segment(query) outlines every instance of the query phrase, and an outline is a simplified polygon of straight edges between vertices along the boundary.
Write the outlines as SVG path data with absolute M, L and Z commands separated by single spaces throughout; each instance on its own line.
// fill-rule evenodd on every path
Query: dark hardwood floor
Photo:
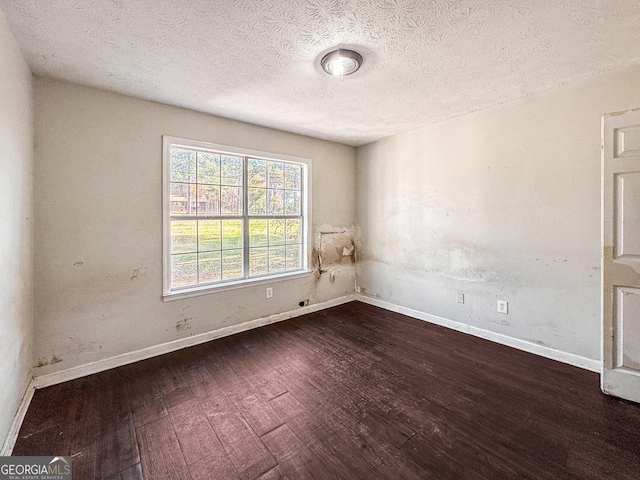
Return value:
M 37 391 L 24 421 L 13 455 L 72 455 L 74 479 L 294 479 L 486 479 L 509 478 L 640 479 L 640 407 L 600 394 L 599 375 L 360 303 L 355 302 Z

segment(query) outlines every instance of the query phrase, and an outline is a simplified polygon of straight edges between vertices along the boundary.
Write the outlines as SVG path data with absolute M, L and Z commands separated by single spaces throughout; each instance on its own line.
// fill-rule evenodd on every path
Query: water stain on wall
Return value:
M 37 362 L 36 367 L 42 367 L 47 365 L 51 365 L 62 362 L 64 360 L 61 358 L 57 357 L 57 355 L 53 354 L 50 360 L 44 357 L 40 357 Z

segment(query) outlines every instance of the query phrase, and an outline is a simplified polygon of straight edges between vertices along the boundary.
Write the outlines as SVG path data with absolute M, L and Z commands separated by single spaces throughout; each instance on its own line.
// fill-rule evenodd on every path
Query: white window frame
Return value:
M 250 286 L 272 283 L 276 281 L 301 277 L 310 275 L 312 272 L 309 268 L 311 245 L 310 227 L 311 223 L 311 177 L 312 161 L 309 159 L 241 148 L 163 135 L 163 192 L 162 196 L 163 208 L 163 299 L 166 301 Z M 248 215 L 247 195 L 246 162 L 247 157 L 265 160 L 292 162 L 302 165 L 302 183 L 301 188 L 302 194 L 301 209 L 303 238 L 302 243 L 302 269 L 290 272 L 282 272 L 255 277 L 238 279 L 171 290 L 171 225 L 170 202 L 170 151 L 173 146 L 239 156 L 243 157 L 244 172 L 243 183 L 243 225 L 248 225 L 247 219 L 252 217 Z M 247 259 L 249 254 L 248 241 L 244 240 L 243 249 L 243 258 Z M 248 232 L 243 228 L 243 238 L 248 238 Z M 247 262 L 245 260 L 243 270 L 246 276 Z

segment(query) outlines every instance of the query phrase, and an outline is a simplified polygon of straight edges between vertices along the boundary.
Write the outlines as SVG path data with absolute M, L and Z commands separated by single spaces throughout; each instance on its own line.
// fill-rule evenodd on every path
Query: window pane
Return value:
M 253 187 L 266 187 L 267 167 L 267 162 L 263 160 L 252 159 L 248 159 L 248 186 Z
M 249 203 L 248 208 L 248 213 L 251 215 L 266 215 L 266 194 L 267 190 L 262 188 L 248 188 L 248 199 Z
M 242 237 L 242 220 L 223 220 L 222 223 L 222 249 L 242 248 L 243 244 Z
M 197 185 L 198 202 L 197 203 L 197 211 L 198 215 L 220 215 L 220 186 L 202 185 Z
M 198 221 L 198 249 L 200 252 L 214 250 L 220 250 L 222 245 L 221 236 L 221 222 L 217 220 Z
M 284 190 L 268 190 L 268 215 L 282 215 L 284 212 Z
M 199 260 L 199 282 L 202 283 L 212 282 L 221 280 L 221 252 L 207 252 L 198 254 Z
M 170 190 L 170 211 L 172 215 L 196 215 L 196 188 L 195 184 L 185 184 L 171 183 Z
M 283 245 L 285 242 L 284 235 L 285 231 L 285 219 L 273 219 L 268 221 L 269 223 L 269 245 Z
M 268 187 L 271 188 L 281 189 L 284 188 L 284 164 L 275 162 L 268 162 Z
M 223 155 L 221 159 L 221 183 L 224 185 L 242 185 L 242 177 L 243 173 L 242 162 L 242 157 Z
M 196 231 L 196 221 L 173 221 L 171 224 L 171 253 L 195 252 L 197 248 Z
M 178 182 L 190 182 L 195 183 L 196 179 L 195 177 L 196 173 L 196 152 L 183 149 L 172 148 L 170 155 L 170 167 L 171 171 L 170 180 Z
M 286 270 L 293 270 L 301 268 L 301 245 L 286 245 Z
M 250 251 L 250 276 L 259 275 L 268 273 L 268 248 L 251 248 Z
M 174 183 L 170 183 L 170 215 L 182 215 L 186 214 L 187 210 L 187 202 L 188 184 Z
M 222 278 L 227 279 L 242 278 L 243 261 L 242 258 L 242 250 L 222 250 Z
M 267 229 L 267 220 L 249 220 L 250 238 L 250 247 L 263 246 L 268 246 Z
M 285 269 L 285 246 L 279 247 L 269 247 L 269 273 L 284 271 Z
M 179 287 L 191 285 L 195 285 L 197 282 L 197 254 L 180 254 L 171 256 L 171 287 Z
M 285 164 L 285 188 L 288 189 L 301 190 L 301 167 L 296 165 Z
M 285 215 L 300 215 L 300 191 L 285 191 Z
M 286 244 L 298 243 L 302 242 L 301 241 L 301 230 L 300 232 L 301 223 L 300 219 L 287 219 L 286 222 Z
M 220 184 L 220 158 L 219 154 L 204 152 L 198 152 L 197 157 L 197 183 L 210 184 Z
M 242 187 L 229 187 L 223 186 L 221 189 L 221 214 L 226 215 L 242 215 Z

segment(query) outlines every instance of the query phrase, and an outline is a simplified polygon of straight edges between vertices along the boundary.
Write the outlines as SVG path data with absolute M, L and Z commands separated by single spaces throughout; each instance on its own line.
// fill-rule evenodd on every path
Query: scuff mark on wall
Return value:
M 182 332 L 190 330 L 192 327 L 190 323 L 190 322 L 193 318 L 192 317 L 188 317 L 178 321 L 175 326 L 175 330 L 178 332 Z
M 84 353 L 89 353 L 97 351 L 102 349 L 103 345 L 97 341 L 83 342 L 78 340 L 75 334 L 71 334 L 66 337 L 66 341 L 64 347 L 61 349 L 66 357 Z M 58 363 L 52 361 L 47 364 Z
M 140 277 L 144 278 L 145 277 L 146 277 L 148 272 L 148 268 L 144 267 L 145 268 L 137 268 L 133 270 L 131 276 L 130 275 L 130 280 L 134 280 Z

